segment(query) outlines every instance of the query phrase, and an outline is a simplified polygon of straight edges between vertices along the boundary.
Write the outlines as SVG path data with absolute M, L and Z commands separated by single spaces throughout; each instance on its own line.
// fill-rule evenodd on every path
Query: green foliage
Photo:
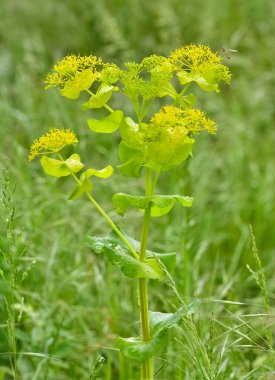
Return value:
M 145 256 L 147 259 L 154 258 L 155 258 L 161 262 L 168 271 L 172 271 L 176 261 L 176 252 L 160 253 L 154 252 L 147 249 L 146 248 L 146 252 Z M 124 232 L 124 235 L 130 243 L 133 248 L 136 252 L 140 252 L 140 242 L 127 235 Z M 114 234 L 114 238 L 118 240 L 118 238 Z
M 145 163 L 145 159 L 144 158 L 142 149 L 137 148 L 133 146 L 129 145 L 124 141 L 120 141 L 122 142 L 119 145 L 119 157 L 122 163 L 122 164 L 118 166 L 120 172 L 124 175 L 130 177 L 139 177 L 141 173 L 142 168 Z
M 162 216 L 170 212 L 176 203 L 178 202 L 184 207 L 191 207 L 192 205 L 193 198 L 187 196 L 173 195 L 155 195 L 151 197 L 141 196 L 134 196 L 122 193 L 118 193 L 113 196 L 113 203 L 115 206 L 118 214 L 123 216 L 126 210 L 129 206 L 137 208 L 139 210 L 146 210 L 150 204 L 151 210 L 151 215 L 157 217 Z
M 161 280 L 164 276 L 163 270 L 156 259 L 157 257 L 166 267 L 171 268 L 175 259 L 175 253 L 157 253 L 150 251 L 146 251 L 146 257 L 144 261 L 140 261 L 133 257 L 125 245 L 122 244 L 116 235 L 112 234 L 104 238 L 98 237 L 89 237 L 88 241 L 93 251 L 97 254 L 105 254 L 107 258 L 112 264 L 120 269 L 123 273 L 125 275 L 131 278 L 144 278 Z M 135 244 L 131 245 L 137 250 L 139 247 L 139 243 L 128 237 L 126 239 Z
M 118 346 L 124 355 L 130 359 L 135 360 L 139 362 L 143 362 L 149 358 L 156 355 L 160 354 L 164 352 L 168 343 L 168 330 L 178 325 L 181 321 L 183 317 L 192 313 L 198 308 L 199 303 L 196 300 L 195 304 L 191 304 L 187 307 L 182 307 L 174 313 L 170 313 L 150 312 L 150 319 L 151 329 L 152 335 L 150 341 L 146 342 L 143 341 L 142 338 L 118 338 Z
M 105 86 L 100 87 L 95 95 L 92 95 L 88 102 L 84 103 L 83 106 L 84 109 L 93 108 L 100 108 L 104 106 L 109 100 L 111 98 L 112 94 L 114 91 L 118 91 L 118 87 L 110 86 L 105 85 Z
M 59 90 L 60 94 L 65 97 L 71 99 L 78 99 L 79 96 L 81 91 L 86 90 L 91 86 L 94 81 L 94 75 L 91 71 L 87 69 L 77 75 L 77 81 L 75 82 L 68 81 L 64 86 L 64 88 Z
M 83 193 L 88 193 L 92 190 L 93 186 L 93 185 L 89 179 L 90 177 L 94 176 L 105 179 L 110 177 L 113 173 L 113 167 L 109 165 L 104 168 L 100 170 L 96 170 L 91 168 L 86 170 L 86 171 L 81 174 L 79 179 L 80 183 L 75 188 L 69 198 L 71 200 L 77 199 L 83 195 Z
M 169 57 L 154 55 L 145 58 L 139 63 L 124 63 L 124 69 L 120 69 L 115 65 L 104 64 L 101 59 L 94 56 L 81 56 L 69 55 L 57 63 L 45 81 L 47 88 L 56 87 L 62 95 L 71 99 L 77 99 L 82 91 L 90 95 L 90 99 L 82 105 L 84 110 L 105 108 L 111 115 L 99 120 L 89 117 L 87 121 L 91 131 L 102 133 L 111 133 L 119 130 L 122 142 L 118 152 L 122 160 L 121 174 L 137 177 L 145 166 L 145 195 L 140 197 L 117 192 L 112 198 L 118 214 L 123 215 L 128 207 L 132 206 L 144 212 L 141 241 L 138 253 L 136 242 L 122 234 L 110 217 L 90 194 L 93 186 L 89 179 L 93 175 L 108 179 L 114 170 L 109 166 L 99 172 L 89 168 L 78 178 L 75 174 L 83 168 L 79 155 L 74 154 L 64 161 L 60 153 L 67 145 L 74 145 L 79 141 L 73 131 L 53 129 L 33 142 L 29 156 L 30 160 L 39 154 L 44 154 L 41 163 L 45 173 L 58 177 L 62 177 L 71 174 L 77 184 L 69 199 L 78 199 L 84 194 L 114 231 L 116 237 L 90 237 L 90 245 L 95 253 L 106 255 L 109 262 L 120 269 L 123 274 L 138 281 L 139 300 L 142 338 L 118 339 L 118 345 L 124 355 L 141 363 L 141 380 L 154 380 L 154 357 L 165 350 L 168 340 L 167 331 L 181 320 L 183 311 L 187 312 L 185 307 L 179 310 L 175 315 L 157 316 L 158 320 L 150 332 L 148 305 L 148 280 L 171 280 L 171 276 L 161 260 L 163 256 L 169 262 L 174 259 L 174 255 L 157 255 L 151 252 L 149 258 L 147 252 L 150 218 L 156 216 L 160 217 L 169 213 L 178 201 L 183 207 L 191 207 L 193 198 L 177 195 L 153 195 L 160 173 L 179 165 L 191 155 L 195 135 L 203 131 L 214 134 L 217 128 L 215 122 L 205 116 L 204 112 L 193 108 L 196 98 L 191 92 L 187 97 L 183 97 L 195 77 L 202 90 L 218 90 L 218 86 L 221 81 L 231 82 L 228 68 L 221 63 L 221 57 L 204 45 L 188 45 L 173 51 Z M 135 119 L 124 115 L 125 108 L 114 111 L 108 104 L 114 92 L 119 92 L 129 98 L 135 113 Z M 167 104 L 152 115 L 153 104 L 157 98 L 166 98 Z M 182 87 L 178 94 L 172 82 L 174 77 L 178 77 Z M 59 160 L 48 158 L 47 154 L 58 154 Z M 187 79 L 182 78 L 181 73 L 194 75 Z M 114 82 L 119 86 L 111 86 Z M 172 105 L 170 97 L 174 100 Z
M 72 154 L 69 158 L 64 161 L 50 158 L 46 156 L 43 156 L 40 161 L 43 168 L 46 174 L 57 177 L 61 177 L 71 175 L 72 173 L 76 173 L 80 171 L 84 166 L 85 165 L 80 162 L 80 158 L 78 154 Z
M 27 264 L 30 255 L 38 256 L 38 262 L 23 283 L 25 305 L 18 349 L 18 375 L 22 380 L 39 379 L 87 379 L 99 353 L 107 359 L 101 374 L 101 379 L 120 378 L 139 379 L 138 367 L 118 356 L 117 352 L 103 347 L 114 347 L 113 334 L 131 336 L 137 325 L 133 323 L 133 315 L 138 316 L 135 284 L 115 270 L 104 260 L 97 260 L 83 249 L 82 236 L 92 229 L 98 234 L 106 235 L 106 227 L 95 212 L 91 214 L 84 199 L 65 206 L 62 200 L 71 190 L 71 182 L 64 178 L 58 179 L 58 189 L 53 192 L 53 178 L 42 178 L 37 164 L 25 165 L 30 142 L 51 125 L 73 129 L 79 126 L 77 133 L 81 142 L 81 159 L 90 167 L 103 167 L 108 163 L 116 163 L 116 139 L 96 134 L 88 137 L 81 109 L 52 91 L 45 92 L 40 84 L 54 62 L 69 52 L 88 54 L 92 52 L 110 62 L 135 61 L 153 53 L 168 55 L 171 50 L 191 41 L 208 44 L 214 51 L 222 47 L 238 49 L 238 53 L 219 51 L 235 74 L 231 89 L 221 88 L 222 97 L 210 92 L 199 96 L 199 89 L 194 82 L 189 88 L 198 98 L 198 105 L 204 107 L 209 115 L 214 115 L 220 130 L 215 140 L 198 138 L 193 149 L 194 157 L 182 167 L 173 169 L 164 180 L 161 175 L 156 192 L 163 194 L 192 194 L 197 202 L 183 216 L 179 207 L 162 219 L 156 219 L 150 233 L 149 243 L 153 250 L 177 250 L 177 264 L 172 273 L 181 296 L 203 298 L 199 319 L 193 318 L 202 341 L 199 345 L 190 328 L 186 338 L 181 334 L 176 345 L 173 339 L 168 341 L 167 354 L 156 359 L 156 378 L 204 380 L 202 369 L 208 366 L 200 348 L 207 350 L 219 380 L 231 378 L 255 380 L 272 377 L 274 356 L 264 340 L 266 328 L 274 329 L 271 298 L 271 313 L 261 306 L 264 302 L 259 289 L 246 267 L 248 263 L 255 273 L 257 269 L 251 254 L 248 225 L 252 223 L 269 294 L 274 294 L 274 256 L 275 236 L 273 232 L 275 195 L 274 124 L 274 25 L 275 9 L 273 2 L 226 0 L 222 5 L 216 0 L 208 2 L 197 0 L 186 3 L 176 0 L 160 0 L 157 4 L 143 0 L 93 2 L 84 0 L 76 5 L 74 0 L 65 2 L 13 0 L 1 2 L 0 45 L 1 77 L 0 86 L 1 92 L 0 167 L 8 161 L 18 186 L 13 198 L 17 208 L 16 223 L 22 227 L 22 237 L 33 242 L 20 265 Z M 140 179 L 119 178 L 114 176 L 106 183 L 99 183 L 93 194 L 100 194 L 106 202 L 106 209 L 113 210 L 109 198 L 118 191 L 138 194 L 141 184 Z M 150 303 L 152 309 L 170 311 L 175 298 L 170 289 L 152 283 Z M 5 378 L 12 377 L 11 363 L 6 355 L 5 315 L 1 310 L 0 366 Z M 123 220 L 110 211 L 114 218 L 132 235 L 137 234 L 138 219 L 130 225 L 131 211 Z M 114 93 L 109 104 L 116 108 L 121 94 Z M 88 110 L 95 118 L 103 117 L 100 112 Z M 94 146 L 100 148 L 95 164 Z M 1 260 L 0 267 L 7 278 L 7 271 Z M 87 100 L 83 92 L 77 103 Z M 135 117 L 125 100 L 130 116 Z M 117 297 L 122 288 L 124 297 Z M 5 236 L 0 222 L 1 237 Z M 117 369 L 123 362 L 123 372 Z M 254 337 L 255 345 L 248 340 Z
M 123 119 L 123 112 L 120 110 L 118 110 L 111 113 L 111 114 L 104 118 L 100 120 L 97 120 L 92 118 L 88 118 L 87 120 L 89 128 L 93 131 L 99 133 L 112 133 L 116 131 L 119 127 Z

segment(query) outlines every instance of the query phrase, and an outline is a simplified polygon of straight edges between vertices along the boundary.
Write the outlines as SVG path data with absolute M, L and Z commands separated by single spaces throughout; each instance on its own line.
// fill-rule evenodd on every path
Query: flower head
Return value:
M 68 55 L 57 63 L 54 67 L 53 71 L 47 75 L 46 80 L 45 78 L 46 89 L 53 87 L 57 87 L 60 91 L 61 95 L 69 98 L 74 99 L 78 98 L 80 91 L 88 89 L 95 81 L 99 79 L 100 75 L 99 69 L 101 68 L 102 64 L 102 60 L 94 56 L 84 56 Z
M 172 52 L 169 58 L 175 69 L 180 79 L 184 84 L 192 80 L 196 81 L 200 85 L 202 89 L 209 90 L 215 89 L 217 92 L 217 84 L 221 81 L 229 83 L 231 79 L 229 68 L 221 63 L 222 57 L 216 53 L 212 52 L 208 46 L 191 44 L 183 47 Z M 182 73 L 186 73 L 183 78 Z M 189 78 L 185 75 L 188 74 Z
M 106 83 L 104 84 L 110 85 L 118 81 L 119 78 L 121 74 L 121 71 L 119 67 L 115 64 L 111 63 L 112 64 L 106 63 L 106 65 L 105 63 L 101 72 L 100 77 L 101 82 Z
M 145 100 L 154 99 L 154 98 L 163 96 L 163 89 L 170 81 L 172 79 L 173 67 L 170 62 L 166 57 L 154 55 L 145 58 L 139 63 L 125 63 L 126 70 L 121 72 L 120 79 L 123 85 L 123 92 L 130 97 L 133 102 L 136 102 L 140 96 Z
M 216 126 L 215 122 L 210 119 L 205 117 L 205 114 L 201 110 L 197 109 L 182 109 L 172 106 L 165 106 L 156 114 L 152 117 L 149 124 L 144 136 L 145 139 L 151 141 L 157 140 L 169 137 L 175 139 L 179 138 L 179 139 L 183 136 L 192 135 L 199 132 L 204 131 L 204 130 L 212 134 L 216 134 Z
M 151 118 L 149 124 L 141 123 L 139 132 L 143 145 L 145 156 L 149 162 L 163 166 L 164 168 L 168 168 L 172 166 L 178 165 L 190 155 L 194 141 L 194 135 L 202 131 L 206 131 L 212 134 L 216 133 L 216 126 L 215 122 L 205 116 L 203 112 L 197 109 L 183 109 L 172 106 L 165 106 Z
M 61 129 L 53 128 L 39 138 L 35 140 L 32 144 L 30 149 L 29 160 L 32 160 L 38 155 L 50 153 L 57 153 L 61 151 L 65 147 L 69 145 L 75 145 L 79 142 L 76 136 L 70 129 L 65 129 L 67 130 Z

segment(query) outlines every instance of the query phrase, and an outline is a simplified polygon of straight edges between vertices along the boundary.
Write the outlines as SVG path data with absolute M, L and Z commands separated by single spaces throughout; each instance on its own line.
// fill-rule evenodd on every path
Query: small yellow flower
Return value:
M 209 82 L 218 84 L 220 81 L 224 81 L 227 83 L 229 83 L 231 79 L 231 75 L 229 70 L 226 66 L 221 63 L 222 59 L 220 55 L 211 51 L 210 47 L 203 45 L 197 45 L 191 44 L 183 47 L 172 52 L 169 58 L 171 62 L 174 66 L 177 72 L 182 70 L 196 76 L 199 75 Z
M 205 117 L 205 114 L 201 110 L 197 109 L 182 109 L 172 106 L 165 106 L 156 114 L 152 117 L 145 133 L 145 138 L 152 141 L 169 137 L 175 139 L 179 138 L 180 139 L 184 136 L 200 132 L 204 130 L 212 134 L 215 134 L 217 129 L 216 125 L 214 121 L 210 119 Z
M 144 149 L 145 155 L 149 162 L 159 165 L 166 169 L 180 164 L 192 153 L 192 146 L 195 141 L 194 139 L 194 135 L 202 131 L 206 131 L 213 134 L 216 133 L 216 126 L 215 122 L 207 118 L 203 112 L 197 109 L 183 109 L 172 106 L 165 106 L 151 118 L 149 124 L 142 123 L 140 126 L 140 137 L 144 144 Z
M 198 45 L 190 44 L 178 49 L 171 53 L 170 59 L 173 63 L 182 68 L 191 70 L 195 68 L 201 68 L 208 65 L 217 64 L 221 63 L 221 57 L 213 52 L 211 50 L 208 46 L 202 45 Z
M 57 63 L 54 67 L 53 71 L 47 75 L 46 80 L 45 78 L 46 89 L 52 87 L 62 87 L 69 82 L 73 82 L 83 75 L 80 75 L 88 71 L 92 77 L 90 81 L 91 85 L 93 81 L 97 80 L 100 74 L 97 69 L 102 66 L 102 60 L 94 56 L 84 56 L 68 55 Z
M 65 147 L 69 145 L 75 145 L 79 142 L 76 136 L 70 129 L 61 129 L 53 128 L 36 140 L 35 139 L 30 148 L 29 161 L 33 160 L 37 155 L 41 155 L 51 153 L 57 153 Z

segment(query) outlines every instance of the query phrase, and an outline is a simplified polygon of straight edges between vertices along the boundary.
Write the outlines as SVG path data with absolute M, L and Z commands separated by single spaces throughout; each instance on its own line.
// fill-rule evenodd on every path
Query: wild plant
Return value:
M 117 167 L 121 174 L 130 178 L 144 177 L 144 194 L 130 194 L 120 193 L 114 194 L 112 200 L 117 213 L 123 216 L 129 208 L 134 208 L 143 214 L 140 242 L 131 237 L 117 226 L 93 196 L 93 176 L 105 179 L 113 175 L 113 167 L 109 165 L 99 169 L 85 167 L 78 153 L 67 155 L 63 151 L 68 145 L 76 145 L 79 139 L 72 130 L 52 128 L 45 134 L 34 141 L 31 147 L 29 160 L 42 155 L 40 162 L 46 174 L 56 177 L 72 176 L 76 185 L 69 197 L 70 200 L 75 200 L 85 195 L 111 228 L 112 232 L 106 237 L 93 236 L 89 238 L 90 247 L 98 255 L 105 255 L 108 261 L 125 275 L 137 281 L 140 315 L 141 335 L 137 337 L 118 338 L 117 345 L 124 356 L 140 363 L 141 379 L 154 379 L 154 357 L 159 354 L 165 352 L 169 337 L 168 332 L 171 328 L 180 324 L 183 319 L 190 320 L 190 315 L 196 311 L 199 302 L 195 301 L 188 305 L 182 300 L 180 308 L 172 313 L 165 313 L 149 310 L 148 297 L 148 288 L 152 280 L 162 281 L 174 288 L 174 284 L 170 272 L 175 263 L 176 253 L 157 253 L 148 249 L 149 229 L 152 218 L 159 218 L 169 213 L 176 204 L 185 207 L 191 207 L 193 200 L 190 196 L 178 194 L 155 194 L 158 178 L 183 163 L 192 155 L 192 149 L 197 135 L 204 132 L 214 135 L 217 129 L 216 123 L 195 106 L 197 98 L 190 90 L 192 85 L 206 92 L 219 91 L 220 82 L 229 83 L 231 78 L 229 70 L 222 62 L 220 55 L 211 51 L 207 46 L 191 44 L 175 50 L 168 56 L 152 55 L 144 58 L 140 63 L 127 62 L 122 69 L 112 63 L 105 63 L 99 57 L 68 55 L 53 66 L 53 71 L 45 77 L 46 88 L 55 87 L 62 96 L 71 99 L 82 99 L 82 109 L 92 111 L 86 122 L 93 133 L 110 134 L 117 132 L 120 137 L 118 153 L 121 164 Z M 120 103 L 122 107 L 114 109 L 111 105 Z M 116 96 L 116 103 L 111 103 Z M 96 117 L 100 113 L 101 118 Z

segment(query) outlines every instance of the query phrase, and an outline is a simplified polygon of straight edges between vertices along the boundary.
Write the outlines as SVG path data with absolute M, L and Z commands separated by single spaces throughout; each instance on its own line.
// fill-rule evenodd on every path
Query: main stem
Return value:
M 150 339 L 150 324 L 149 317 L 148 296 L 147 279 L 141 278 L 138 282 L 139 297 L 140 309 L 140 314 L 142 331 L 143 341 L 147 343 Z M 151 203 L 145 211 L 143 223 L 140 249 L 139 258 L 140 261 L 144 261 L 146 257 L 146 250 L 148 238 L 150 220 L 151 212 Z M 141 380 L 153 380 L 154 372 L 154 358 L 152 357 L 143 362 L 141 366 Z M 150 197 L 152 192 L 151 173 L 150 169 L 146 168 L 146 195 Z

